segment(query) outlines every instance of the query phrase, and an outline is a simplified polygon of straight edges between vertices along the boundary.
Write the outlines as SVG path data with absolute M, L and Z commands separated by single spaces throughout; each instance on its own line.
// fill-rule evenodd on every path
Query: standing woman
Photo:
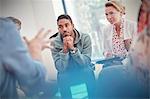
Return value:
M 122 57 L 126 56 L 130 47 L 131 42 L 133 37 L 133 34 L 137 32 L 136 27 L 136 23 L 133 22 L 125 19 L 124 17 L 125 13 L 125 8 L 121 3 L 116 1 L 110 0 L 105 5 L 105 14 L 107 19 L 110 24 L 105 28 L 104 29 L 103 33 L 104 43 L 104 53 L 103 51 L 104 57 L 109 58 L 107 57 L 117 56 Z

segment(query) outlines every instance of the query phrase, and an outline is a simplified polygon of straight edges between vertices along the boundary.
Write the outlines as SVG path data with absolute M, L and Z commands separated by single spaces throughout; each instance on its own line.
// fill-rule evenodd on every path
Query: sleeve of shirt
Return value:
M 76 53 L 72 54 L 74 53 L 71 53 L 72 58 L 78 63 L 82 65 L 79 66 L 89 66 L 91 62 L 91 51 L 92 53 L 91 41 L 90 36 L 86 34 L 85 33 L 83 38 L 82 36 L 82 40 L 81 40 L 83 44 L 83 49 L 81 54 L 81 52 L 77 47 L 77 49 Z M 52 55 L 55 63 L 56 69 L 60 72 L 61 72 L 65 71 L 68 66 L 69 60 L 69 54 L 70 56 L 69 52 L 65 54 L 64 52 L 63 54 L 63 50 L 58 48 L 54 48 L 52 51 Z
M 77 47 L 77 49 L 76 53 L 71 53 L 72 56 L 75 61 L 79 64 L 82 64 L 79 66 L 85 66 L 83 67 L 90 66 L 91 62 L 91 58 L 92 48 L 90 36 L 86 34 L 85 33 L 83 37 L 80 38 L 83 40 L 81 40 L 83 44 L 83 48 L 82 53 Z
M 5 19 L 0 19 L 0 48 L 1 52 L 0 53 L 2 61 L 2 64 L 6 71 L 11 74 L 15 76 L 13 77 L 16 78 L 19 82 L 19 83 L 25 87 L 27 87 L 24 89 L 32 89 L 33 86 L 38 86 L 44 81 L 45 77 L 45 70 L 42 64 L 42 63 L 39 62 L 32 59 L 32 58 L 28 52 L 27 49 L 23 43 L 19 34 L 19 33 L 16 28 L 14 24 L 9 20 L 9 21 Z
M 67 53 L 63 53 L 63 50 L 60 50 L 56 48 L 52 49 L 52 54 L 55 64 L 56 69 L 60 72 L 61 72 L 65 71 L 68 66 L 69 56 L 69 52 Z
M 137 33 L 137 23 L 133 21 L 129 20 L 126 20 L 125 25 L 125 30 L 124 39 L 133 39 L 134 37 Z

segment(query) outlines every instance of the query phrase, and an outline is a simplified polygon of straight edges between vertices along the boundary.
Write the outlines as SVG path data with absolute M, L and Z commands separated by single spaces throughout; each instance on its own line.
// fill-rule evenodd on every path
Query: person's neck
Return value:
M 121 25 L 121 22 L 118 22 L 114 24 L 117 30 L 118 27 L 119 29 Z
M 113 24 L 115 25 L 115 29 L 118 35 L 120 34 L 121 28 L 121 22 L 117 22 L 119 23 Z

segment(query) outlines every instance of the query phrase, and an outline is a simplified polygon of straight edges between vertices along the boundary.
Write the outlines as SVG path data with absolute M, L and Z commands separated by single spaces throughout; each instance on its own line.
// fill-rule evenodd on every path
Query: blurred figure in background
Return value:
M 131 61 L 133 65 L 137 72 L 138 76 L 141 80 L 142 83 L 143 81 L 143 84 L 147 86 L 148 90 L 150 87 L 150 82 L 149 84 L 150 77 L 149 79 L 150 75 L 150 60 L 149 62 L 150 56 L 150 0 L 141 0 L 142 2 L 139 13 L 138 20 L 138 35 L 131 47 Z

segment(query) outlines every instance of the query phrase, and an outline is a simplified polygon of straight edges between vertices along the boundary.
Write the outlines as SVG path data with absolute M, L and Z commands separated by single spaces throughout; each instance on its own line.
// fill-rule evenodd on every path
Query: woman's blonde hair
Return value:
M 106 2 L 105 7 L 113 6 L 115 9 L 123 14 L 125 14 L 125 6 L 122 5 L 121 2 L 113 0 L 108 0 L 110 1 Z

